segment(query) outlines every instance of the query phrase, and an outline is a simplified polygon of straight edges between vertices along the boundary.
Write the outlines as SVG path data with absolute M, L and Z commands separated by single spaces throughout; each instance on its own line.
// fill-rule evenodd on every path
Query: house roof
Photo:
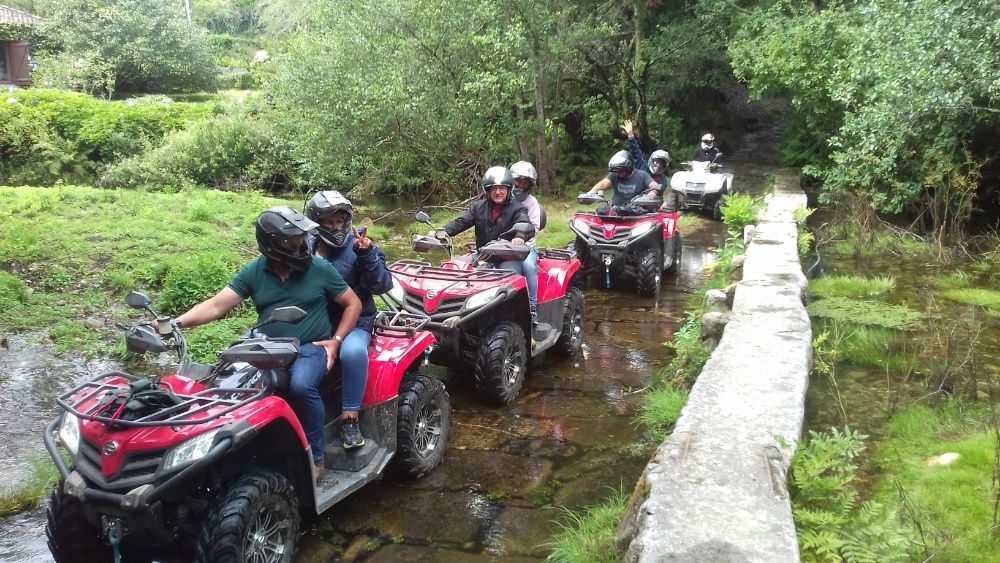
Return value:
M 43 19 L 30 13 L 0 4 L 0 24 L 36 26 L 43 24 Z

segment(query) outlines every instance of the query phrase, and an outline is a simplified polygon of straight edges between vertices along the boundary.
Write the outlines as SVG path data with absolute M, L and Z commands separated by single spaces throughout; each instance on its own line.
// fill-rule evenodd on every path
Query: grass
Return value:
M 897 505 L 905 520 L 923 533 L 918 536 L 921 544 L 916 559 L 943 561 L 996 561 L 1000 548 L 1000 536 L 991 531 L 997 492 L 996 483 L 991 481 L 996 466 L 997 446 L 996 429 L 990 429 L 986 421 L 991 417 L 985 405 L 968 405 L 954 400 L 934 409 L 924 405 L 913 405 L 898 412 L 890 422 L 889 438 L 878 446 L 876 456 L 878 462 L 893 479 L 884 479 L 877 487 L 877 498 L 886 504 Z M 953 451 L 961 456 L 948 466 L 927 466 L 927 457 Z
M 816 317 L 832 319 L 837 321 L 890 328 L 900 330 L 913 330 L 919 327 L 923 318 L 921 314 L 903 305 L 894 305 L 871 300 L 851 299 L 843 297 L 831 297 L 810 303 L 807 307 L 808 314 L 812 317 Z
M 687 401 L 689 392 L 687 389 L 677 388 L 669 384 L 654 388 L 647 393 L 637 415 L 637 419 L 646 425 L 652 433 L 654 439 L 661 441 L 666 438 L 669 432 L 679 418 L 682 410 Z
M 31 475 L 26 484 L 15 490 L 0 490 L 0 517 L 8 516 L 38 506 L 43 497 L 57 485 L 59 481 L 58 471 L 48 457 L 39 457 L 31 461 L 32 468 Z
M 616 544 L 616 529 L 623 515 L 627 498 L 621 491 L 617 491 L 605 503 L 589 508 L 582 514 L 563 509 L 563 512 L 567 518 L 567 523 L 559 523 L 563 530 L 546 545 L 552 550 L 546 560 L 550 563 L 616 563 L 622 560 L 622 554 L 618 552 Z
M 834 276 L 812 279 L 809 283 L 809 290 L 813 295 L 821 297 L 838 297 L 861 298 L 885 295 L 895 287 L 895 279 L 890 276 L 878 276 L 871 278 L 854 275 Z
M 969 287 L 972 283 L 971 275 L 963 271 L 956 271 L 948 274 L 936 276 L 932 280 L 932 284 L 939 289 L 953 289 Z
M 941 295 L 947 299 L 963 303 L 984 307 L 995 312 L 1000 312 L 1000 291 L 982 288 L 955 288 L 943 291 Z

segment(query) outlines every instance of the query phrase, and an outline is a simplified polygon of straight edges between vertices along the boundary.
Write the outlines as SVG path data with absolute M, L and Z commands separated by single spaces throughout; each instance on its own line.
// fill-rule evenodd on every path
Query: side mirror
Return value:
M 300 321 L 306 317 L 306 312 L 302 309 L 296 306 L 290 306 L 288 307 L 282 307 L 274 310 L 265 323 L 275 322 L 296 323 Z
M 422 211 L 418 211 L 414 217 L 416 221 L 430 225 L 430 219 L 428 215 Z
M 528 233 L 534 230 L 534 226 L 529 222 L 520 222 L 514 224 L 511 229 L 499 235 L 499 238 L 509 240 L 522 234 L 523 233 Z
M 129 307 L 143 309 L 147 308 L 151 302 L 150 298 L 146 295 L 138 292 L 132 291 L 126 297 L 126 303 Z
M 713 162 L 717 161 L 718 160 L 722 157 L 724 153 L 720 151 L 720 152 L 717 153 L 713 160 Z

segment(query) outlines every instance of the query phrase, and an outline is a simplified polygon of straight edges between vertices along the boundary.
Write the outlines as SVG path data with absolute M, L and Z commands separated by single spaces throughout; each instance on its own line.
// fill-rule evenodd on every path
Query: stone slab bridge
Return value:
M 796 171 L 780 170 L 759 222 L 745 233 L 746 250 L 742 266 L 742 278 L 728 295 L 720 291 L 707 296 L 708 317 L 726 322 L 720 340 L 694 385 L 672 435 L 658 449 L 634 490 L 617 535 L 628 562 L 775 562 L 800 561 L 786 480 L 788 467 L 803 425 L 805 396 L 811 359 L 811 325 L 802 301 L 807 283 L 799 261 L 794 210 L 806 207 L 806 197 L 801 189 Z

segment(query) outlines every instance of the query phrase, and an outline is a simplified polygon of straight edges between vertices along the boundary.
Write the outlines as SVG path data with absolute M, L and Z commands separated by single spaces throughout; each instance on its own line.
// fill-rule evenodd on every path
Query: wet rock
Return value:
M 450 450 L 472 449 L 477 450 L 499 450 L 512 439 L 521 439 L 539 435 L 540 430 L 536 422 L 529 418 L 518 418 L 507 415 L 488 415 L 465 412 L 453 412 L 451 438 L 448 446 Z
M 543 419 L 556 418 L 571 416 L 600 416 L 612 413 L 605 398 L 601 396 L 582 396 L 576 393 L 551 392 L 530 397 L 523 397 L 512 407 L 511 414 Z
M 369 554 L 370 551 L 376 550 L 380 544 L 377 539 L 364 535 L 360 535 L 351 541 L 340 558 L 340 561 L 347 562 L 351 562 L 356 561 Z
M 86 328 L 92 330 L 97 330 L 104 327 L 105 325 L 104 321 L 93 317 L 89 317 L 84 320 L 83 324 Z
M 610 456 L 604 463 L 591 464 L 587 470 L 579 472 L 575 475 L 566 475 L 560 488 L 553 499 L 553 505 L 567 508 L 578 511 L 586 507 L 601 504 L 616 491 L 624 489 L 628 491 L 641 473 L 645 459 L 635 459 L 627 463 Z
M 556 520 L 560 513 L 551 509 L 529 509 L 508 507 L 501 514 L 492 527 L 488 530 L 486 543 L 490 546 L 489 551 L 501 556 L 521 555 L 539 557 L 545 557 L 549 550 L 542 545 L 560 531 Z
M 513 495 L 521 491 L 530 489 L 549 479 L 552 471 L 552 462 L 545 459 L 517 456 L 497 452 L 468 450 L 449 450 L 442 465 L 429 475 L 413 484 L 413 488 L 432 488 L 438 490 L 459 490 L 468 489 L 486 492 L 494 491 Z
M 704 302 L 705 310 L 712 312 L 725 312 L 729 311 L 729 307 L 727 305 L 727 296 L 724 291 L 716 289 L 706 291 Z
M 733 283 L 723 288 L 726 295 L 726 305 L 728 309 L 732 309 L 734 303 L 736 290 L 738 286 L 738 283 Z
M 701 319 L 701 337 L 704 343 L 713 341 L 717 343 L 721 338 L 724 330 L 727 324 L 730 320 L 730 314 L 721 312 L 706 312 Z
M 741 255 L 734 256 L 729 266 L 728 272 L 731 279 L 738 280 L 742 279 L 743 275 L 743 267 L 746 257 L 747 256 L 741 254 Z
M 560 430 L 567 440 L 571 443 L 586 447 L 601 445 L 630 444 L 638 440 L 640 433 L 639 429 L 631 424 L 622 424 L 620 419 L 615 417 L 568 417 L 559 422 Z

